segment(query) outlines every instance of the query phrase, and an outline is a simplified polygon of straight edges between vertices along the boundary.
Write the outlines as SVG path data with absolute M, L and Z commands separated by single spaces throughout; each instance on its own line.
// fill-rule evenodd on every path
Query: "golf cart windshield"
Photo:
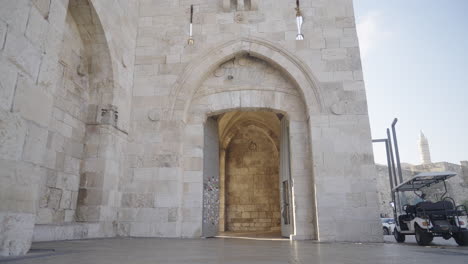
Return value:
M 452 172 L 430 172 L 426 173 L 421 173 L 408 180 L 405 181 L 396 187 L 391 191 L 395 192 L 418 191 L 419 191 L 423 188 L 442 182 L 456 175 L 456 173 Z

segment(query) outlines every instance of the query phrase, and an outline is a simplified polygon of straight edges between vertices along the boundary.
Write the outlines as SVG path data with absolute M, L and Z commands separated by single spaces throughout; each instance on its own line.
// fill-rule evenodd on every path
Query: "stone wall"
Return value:
M 84 25 L 82 20 L 73 22 L 70 17 L 66 18 L 69 9 L 98 23 L 102 20 L 103 30 L 97 31 L 92 27 L 87 27 L 87 36 L 99 42 L 101 47 L 108 47 L 109 64 L 106 69 L 113 74 L 118 100 L 108 102 L 119 107 L 127 121 L 121 120 L 121 127 L 128 127 L 130 112 L 130 99 L 124 92 L 131 94 L 133 71 L 133 54 L 135 45 L 137 1 L 92 1 L 97 13 L 89 12 L 89 1 L 79 0 L 56 0 L 47 1 L 35 0 L 19 0 L 3 2 L 0 12 L 0 141 L 0 168 L 0 255 L 16 255 L 25 253 L 28 249 L 33 235 L 34 224 L 62 224 L 74 220 L 84 136 L 87 100 L 87 74 L 100 63 L 93 64 L 85 58 L 93 55 L 96 60 L 106 54 L 95 49 L 97 53 L 84 55 L 83 42 L 77 41 L 79 28 Z M 82 6 L 88 6 L 88 12 L 83 12 Z M 92 34 L 100 32 L 101 37 Z
M 234 6 L 222 0 L 202 0 L 197 2 L 141 0 L 136 50 L 131 130 L 128 156 L 130 172 L 122 181 L 121 191 L 137 195 L 144 192 L 144 210 L 155 216 L 147 219 L 134 208 L 123 208 L 120 214 L 128 219 L 124 224 L 130 234 L 197 237 L 201 234 L 203 151 L 203 124 L 207 117 L 233 110 L 259 110 L 263 109 L 280 110 L 291 118 L 292 169 L 296 196 L 294 203 L 295 212 L 301 217 L 295 217 L 296 239 L 319 239 L 325 241 L 380 241 L 381 229 L 378 217 L 373 158 L 365 92 L 352 4 L 351 0 L 326 1 L 322 0 L 309 0 L 301 1 L 304 24 L 305 41 L 296 41 L 295 1 L 251 1 L 251 7 Z M 277 70 L 288 77 L 287 82 L 296 91 L 294 95 L 283 90 L 259 88 L 263 82 L 253 77 L 235 87 L 230 84 L 238 80 L 235 74 L 225 74 L 221 66 L 241 54 L 248 54 Z M 189 14 L 190 4 L 194 4 L 194 45 L 188 45 Z M 167 221 L 166 212 L 177 212 L 176 222 Z
M 391 194 L 390 179 L 389 181 L 388 167 L 381 165 L 376 165 L 376 170 L 377 172 L 375 176 L 377 183 L 378 194 L 379 202 L 379 212 L 382 217 L 393 218 L 393 208 L 390 203 L 392 201 Z M 413 176 L 413 172 L 406 169 L 402 169 L 403 177 L 404 180 L 411 178 Z
M 36 224 L 64 223 L 74 221 L 80 175 L 80 167 L 83 155 L 87 108 L 89 99 L 88 64 L 84 44 L 81 39 L 78 26 L 69 12 L 66 19 L 62 49 L 59 55 L 59 63 L 57 87 L 54 96 L 51 123 L 47 139 L 46 154 L 48 174 L 45 182 L 41 184 L 39 207 L 37 214 Z
M 301 0 L 305 40 L 296 42 L 295 1 L 272 0 L 252 0 L 244 6 L 220 0 L 181 1 L 165 0 L 69 0 L 21 0 L 5 2 L 0 10 L 0 159 L 1 167 L 0 182 L 0 251 L 2 255 L 25 253 L 29 247 L 36 218 L 45 225 L 38 225 L 36 240 L 68 238 L 76 231 L 78 237 L 126 235 L 137 236 L 195 237 L 201 234 L 203 151 L 203 124 L 207 117 L 234 110 L 265 109 L 286 115 L 290 123 L 291 163 L 293 186 L 295 239 L 318 239 L 324 241 L 380 241 L 381 228 L 376 213 L 377 203 L 369 123 L 352 0 Z M 231 89 L 229 74 L 202 83 L 225 63 L 245 53 L 280 73 L 285 82 L 280 88 L 266 81 L 275 79 L 271 76 L 261 81 L 249 77 L 248 71 L 239 71 L 239 76 L 247 76 L 246 81 Z M 74 19 L 87 53 L 87 66 L 69 70 L 71 74 L 62 79 L 65 68 L 60 61 L 66 23 L 67 10 L 75 12 Z M 70 107 L 87 96 L 59 83 L 68 79 L 80 83 L 87 67 L 89 96 L 84 141 L 81 116 Z M 195 5 L 194 26 L 195 45 L 187 45 L 190 3 Z M 81 150 L 79 191 L 75 218 L 82 223 L 72 222 L 77 169 Z M 56 148 L 63 135 L 64 149 Z M 76 47 L 71 47 L 66 54 L 76 53 Z M 212 80 L 217 86 L 205 88 Z M 69 67 L 79 65 L 75 58 Z M 270 89 L 259 89 L 261 83 Z M 48 231 L 57 235 L 43 236 Z M 71 103 L 63 107 L 61 100 Z
M 16 255 L 26 253 L 29 248 L 32 237 L 35 220 L 36 208 L 39 203 L 38 187 L 43 180 L 47 178 L 49 158 L 46 154 L 49 120 L 52 114 L 53 96 L 56 79 L 57 65 L 63 28 L 65 20 L 67 1 L 39 1 L 19 0 L 17 1 L 4 1 L 0 10 L 0 103 L 0 183 L 0 255 Z
M 278 150 L 274 144 L 265 134 L 262 130 L 252 125 L 242 128 L 232 140 L 226 151 L 226 188 L 227 192 L 226 211 L 226 218 L 227 231 L 271 231 L 280 230 L 280 211 L 279 188 L 279 161 Z

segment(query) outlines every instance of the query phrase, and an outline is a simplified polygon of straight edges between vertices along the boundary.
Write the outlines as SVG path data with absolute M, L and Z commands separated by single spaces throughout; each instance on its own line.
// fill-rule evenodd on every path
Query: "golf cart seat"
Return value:
M 416 212 L 421 213 L 431 214 L 451 211 L 455 210 L 455 208 L 454 204 L 450 201 L 445 200 L 443 201 L 435 202 L 435 203 L 427 201 L 418 203 L 415 207 L 416 211 Z
M 405 211 L 407 215 L 415 215 L 416 213 L 416 206 L 414 205 L 406 205 Z

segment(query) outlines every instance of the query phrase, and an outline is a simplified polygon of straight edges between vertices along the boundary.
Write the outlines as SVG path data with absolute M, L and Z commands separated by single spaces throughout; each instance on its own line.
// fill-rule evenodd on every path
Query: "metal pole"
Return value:
M 394 187 L 393 183 L 392 174 L 391 164 L 390 157 L 389 148 L 389 144 L 388 140 L 385 140 L 386 154 L 387 158 L 387 162 L 389 177 L 391 189 L 391 193 L 393 188 Z
M 398 182 L 396 174 L 395 163 L 393 153 L 392 142 L 390 133 L 390 129 L 387 128 L 387 133 L 388 147 L 390 154 L 390 159 L 392 171 L 394 182 L 395 187 L 398 186 Z M 397 211 L 401 210 L 400 205 L 399 196 L 397 197 L 393 191 L 392 189 L 392 197 L 394 205 L 394 217 L 397 224 L 399 227 L 399 224 L 396 220 Z M 398 197 L 398 201 L 397 203 L 397 199 Z
M 392 143 L 390 132 L 390 129 L 387 129 L 387 137 L 389 144 L 389 149 L 391 160 L 391 164 L 392 172 L 394 180 L 394 183 L 395 187 L 398 186 L 398 181 L 396 175 L 395 163 L 394 159 Z
M 392 124 L 393 139 L 395 148 L 395 153 L 397 164 L 398 172 L 400 183 L 404 182 L 403 181 L 402 171 L 401 166 L 400 158 L 399 154 L 398 143 L 397 139 L 395 126 L 399 119 L 395 118 Z

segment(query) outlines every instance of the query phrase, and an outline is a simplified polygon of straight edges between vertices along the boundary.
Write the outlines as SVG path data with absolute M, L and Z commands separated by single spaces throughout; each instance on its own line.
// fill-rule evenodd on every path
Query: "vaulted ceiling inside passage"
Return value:
M 250 126 L 254 126 L 261 130 L 272 142 L 276 147 L 279 150 L 280 119 L 276 113 L 267 111 L 233 111 L 222 114 L 218 120 L 219 137 L 222 148 L 227 148 L 231 140 L 243 127 Z

